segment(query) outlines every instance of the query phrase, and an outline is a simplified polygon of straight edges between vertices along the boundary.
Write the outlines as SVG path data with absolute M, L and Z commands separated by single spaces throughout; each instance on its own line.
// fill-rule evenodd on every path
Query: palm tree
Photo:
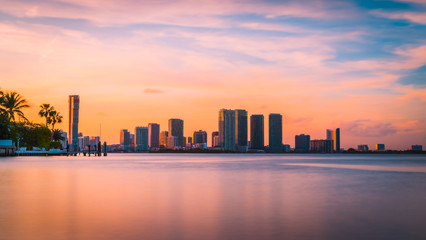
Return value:
M 50 121 L 49 119 L 49 124 L 53 125 L 52 126 L 52 132 L 54 129 L 54 127 L 56 123 L 62 123 L 63 116 L 60 115 L 60 113 L 54 110 L 50 112 L 49 117 Z
M 3 115 L 4 111 L 3 107 L 1 106 L 3 106 L 4 98 L 4 93 L 1 89 L 0 91 L 0 115 Z
M 53 106 L 52 106 L 49 104 L 41 104 L 40 107 L 41 109 L 38 114 L 39 114 L 39 116 L 43 118 L 44 116 L 46 119 L 46 126 L 47 128 L 49 123 L 50 125 L 50 117 L 52 113 L 54 110 Z
M 55 141 L 62 141 L 66 139 L 62 136 L 62 131 L 58 129 L 56 129 L 52 131 L 52 140 Z
M 6 114 L 9 121 L 15 121 L 15 115 L 17 115 L 27 121 L 29 120 L 23 114 L 22 109 L 30 107 L 27 103 L 27 100 L 22 97 L 21 95 L 14 91 L 10 91 L 12 92 L 3 92 L 2 94 L 3 98 L 0 106 L 2 114 Z

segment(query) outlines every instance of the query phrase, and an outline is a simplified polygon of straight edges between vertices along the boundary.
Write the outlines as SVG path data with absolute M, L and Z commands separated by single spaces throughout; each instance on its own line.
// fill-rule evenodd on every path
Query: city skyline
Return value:
M 23 110 L 31 121 L 39 122 L 36 106 L 50 101 L 60 113 L 68 112 L 66 96 L 75 94 L 81 97 L 79 131 L 91 136 L 100 135 L 98 126 L 102 123 L 102 139 L 110 143 L 119 143 L 118 131 L 154 122 L 166 127 L 170 116 L 185 120 L 184 136 L 189 136 L 200 128 L 210 133 L 217 130 L 217 110 L 222 108 L 233 109 L 244 109 L 250 114 L 261 114 L 265 116 L 265 130 L 268 126 L 267 115 L 272 112 L 282 113 L 284 128 L 283 134 L 284 144 L 293 145 L 294 135 L 307 134 L 313 139 L 324 139 L 324 129 L 340 128 L 344 136 L 341 147 L 348 148 L 366 144 L 371 148 L 377 143 L 384 143 L 388 149 L 405 149 L 414 144 L 426 145 L 426 92 L 425 87 L 426 57 L 426 2 L 421 0 L 400 0 L 380 1 L 342 0 L 288 1 L 162 1 L 157 3 L 125 0 L 120 2 L 51 0 L 18 1 L 4 0 L 0 6 L 0 42 L 2 90 L 16 90 L 30 100 L 31 108 Z M 69 133 L 68 122 L 57 127 Z M 265 131 L 265 145 L 268 145 L 268 131 Z

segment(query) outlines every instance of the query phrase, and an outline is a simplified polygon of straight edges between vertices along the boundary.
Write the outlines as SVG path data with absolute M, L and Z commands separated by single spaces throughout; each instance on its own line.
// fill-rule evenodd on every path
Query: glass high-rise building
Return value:
M 148 133 L 148 127 L 137 127 L 135 128 L 136 140 L 136 151 L 147 151 L 148 149 L 149 136 Z
M 336 152 L 340 152 L 340 128 L 338 128 L 334 130 L 327 129 L 326 134 L 327 140 L 333 140 L 333 150 Z
M 309 152 L 310 150 L 310 135 L 300 134 L 295 136 L 295 151 L 300 152 Z
M 272 152 L 282 152 L 283 148 L 282 129 L 282 115 L 280 114 L 273 114 L 273 113 L 269 115 L 269 151 Z
M 68 101 L 69 99 L 69 134 L 68 143 L 70 146 L 70 151 L 77 151 L 78 149 L 78 139 L 79 135 L 78 131 L 79 115 L 79 106 L 80 100 L 79 95 L 70 95 Z
M 260 150 L 264 149 L 264 116 L 260 114 L 256 115 L 251 115 L 250 118 L 250 146 L 251 149 L 256 149 Z
M 219 146 L 225 150 L 235 151 L 236 142 L 235 135 L 236 137 L 235 130 L 235 110 L 221 109 L 219 112 Z
M 148 126 L 148 144 L 149 148 L 157 148 L 159 147 L 160 133 L 160 125 L 156 123 L 149 123 Z
M 247 142 L 248 144 L 248 136 L 247 111 L 245 110 L 238 109 L 236 110 L 235 111 L 235 139 L 238 151 L 247 151 L 248 149 Z
M 120 145 L 124 151 L 130 151 L 130 134 L 127 129 L 122 129 L 120 132 Z
M 179 119 L 169 119 L 168 126 L 168 130 L 169 137 L 172 136 L 177 138 L 177 140 L 178 146 L 184 146 L 184 137 L 183 133 L 184 129 L 184 124 L 183 120 Z
M 207 133 L 206 131 L 198 130 L 200 131 L 195 131 L 193 134 L 193 139 L 192 137 L 193 143 L 194 144 L 200 144 L 204 143 L 207 144 Z

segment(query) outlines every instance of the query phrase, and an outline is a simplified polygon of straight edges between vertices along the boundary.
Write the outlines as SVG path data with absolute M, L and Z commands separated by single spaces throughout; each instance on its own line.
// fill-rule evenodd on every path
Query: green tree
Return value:
M 54 127 L 56 123 L 62 123 L 63 116 L 60 115 L 60 113 L 54 110 L 55 111 L 50 112 L 49 117 L 50 118 L 49 122 L 52 126 L 52 132 L 54 129 Z
M 2 94 L 3 98 L 2 96 L 1 106 L 0 106 L 2 114 L 6 114 L 7 117 L 9 121 L 11 121 L 15 122 L 15 115 L 17 115 L 22 118 L 26 121 L 28 121 L 28 120 L 24 115 L 22 111 L 22 109 L 30 107 L 27 103 L 27 100 L 22 97 L 21 95 L 14 91 L 10 91 L 12 92 L 3 92 Z
M 50 120 L 53 110 L 54 112 L 54 107 L 49 104 L 44 103 L 46 104 L 41 104 L 40 107 L 41 109 L 38 114 L 39 114 L 39 116 L 43 118 L 43 116 L 46 120 L 45 126 L 48 127 L 48 124 L 49 126 L 51 120 Z
M 49 149 L 51 140 L 51 133 L 50 129 L 46 127 L 42 124 L 38 124 L 30 122 L 21 122 L 17 123 L 11 123 L 11 137 L 14 143 L 19 141 L 20 147 L 27 147 L 28 150 L 30 150 L 34 147 Z
M 2 108 L 4 101 L 4 93 L 1 89 L 0 91 L 0 115 L 3 116 L 5 115 L 5 112 L 3 106 Z
M 65 140 L 65 139 L 62 135 L 62 131 L 58 129 L 54 129 L 56 130 L 52 130 L 52 139 L 53 141 L 57 141 L 57 142 Z
M 10 132 L 9 127 L 10 123 L 6 115 L 4 114 L 0 114 L 0 139 L 9 139 L 10 137 Z

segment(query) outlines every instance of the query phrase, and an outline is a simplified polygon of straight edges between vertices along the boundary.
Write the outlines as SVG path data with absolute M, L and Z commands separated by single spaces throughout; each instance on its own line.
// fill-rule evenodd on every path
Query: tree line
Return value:
M 40 105 L 40 110 L 38 114 L 40 117 L 45 119 L 45 124 L 36 123 L 28 120 L 23 111 L 25 109 L 31 107 L 26 99 L 18 93 L 14 91 L 4 91 L 0 89 L 0 139 L 11 139 L 17 147 L 25 147 L 29 150 L 31 150 L 35 147 L 48 149 L 61 147 L 61 142 L 59 141 L 65 140 L 60 129 L 55 129 L 55 125 L 62 123 L 63 116 L 51 105 L 45 103 Z

